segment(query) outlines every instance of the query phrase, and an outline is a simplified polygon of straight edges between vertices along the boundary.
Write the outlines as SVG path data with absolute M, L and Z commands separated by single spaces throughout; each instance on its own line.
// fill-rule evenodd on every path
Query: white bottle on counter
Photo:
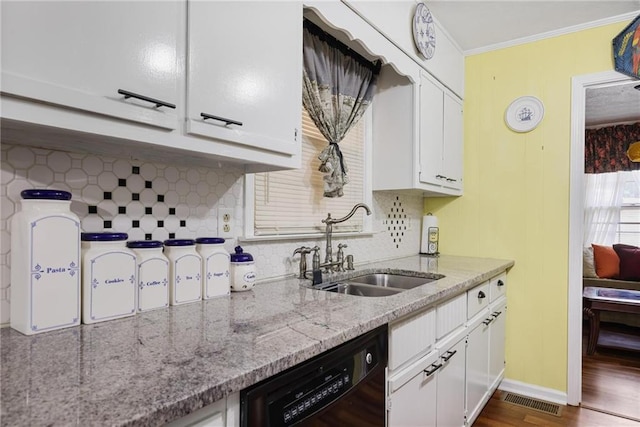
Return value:
M 126 246 L 131 249 L 136 254 L 137 262 L 137 311 L 140 312 L 162 308 L 169 306 L 169 261 L 163 253 L 163 243 L 160 241 L 148 240 L 128 241 Z
M 130 316 L 136 314 L 136 269 L 137 265 L 135 253 L 126 247 L 125 242 L 128 237 L 126 233 L 101 232 L 103 233 L 82 233 L 82 266 L 83 270 L 82 279 L 82 322 L 88 324 Z
M 235 246 L 235 254 L 231 254 L 231 291 L 246 291 L 252 289 L 256 279 L 255 264 L 252 255 L 248 253 L 244 253 L 241 246 Z
M 201 256 L 197 253 L 194 240 L 190 239 L 169 239 L 164 241 L 164 251 L 169 261 L 170 305 L 176 305 L 183 304 L 197 301 L 202 299 L 202 275 L 201 270 L 202 260 Z
M 12 328 L 27 335 L 79 325 L 80 321 L 80 222 L 77 216 L 70 211 L 71 193 L 64 191 L 41 189 L 34 189 L 21 191 L 20 210 L 11 219 L 11 290 L 10 323 Z
M 208 299 L 215 297 L 229 295 L 230 293 L 230 256 L 224 247 L 225 239 L 216 237 L 201 237 L 196 239 L 196 248 L 198 252 L 202 257 L 203 298 Z

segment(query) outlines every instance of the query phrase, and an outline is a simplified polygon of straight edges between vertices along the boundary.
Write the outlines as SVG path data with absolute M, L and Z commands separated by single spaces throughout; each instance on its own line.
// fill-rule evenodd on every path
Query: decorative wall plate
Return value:
M 524 96 L 516 99 L 510 104 L 505 113 L 505 122 L 510 129 L 516 132 L 528 132 L 536 128 L 542 120 L 544 113 L 544 108 L 542 103 L 538 98 L 531 96 Z
M 418 3 L 415 10 L 413 21 L 413 36 L 416 47 L 426 59 L 430 59 L 434 56 L 436 44 L 436 35 L 434 22 L 430 11 L 424 3 Z

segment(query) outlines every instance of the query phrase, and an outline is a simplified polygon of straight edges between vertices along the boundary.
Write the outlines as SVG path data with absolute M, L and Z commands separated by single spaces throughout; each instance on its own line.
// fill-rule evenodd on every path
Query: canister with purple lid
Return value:
M 231 291 L 245 291 L 250 290 L 253 288 L 256 278 L 256 273 L 254 260 L 252 255 L 243 251 L 242 246 L 235 246 L 235 253 L 231 254 Z
M 169 299 L 171 305 L 176 305 L 199 301 L 202 299 L 202 276 L 201 269 L 202 257 L 196 252 L 195 240 L 191 239 L 169 239 L 164 241 L 164 252 L 169 261 L 169 274 L 170 294 Z
M 169 303 L 169 262 L 167 258 L 163 253 L 163 242 L 155 240 L 140 240 L 136 241 L 128 241 L 126 246 L 136 254 L 137 262 L 137 311 L 140 312 L 161 308 L 168 307 Z
M 82 322 L 88 324 L 130 316 L 136 314 L 136 303 L 137 265 L 135 253 L 126 247 L 127 234 L 115 232 L 87 232 L 81 234 L 82 246 L 82 296 Z
M 80 321 L 80 276 L 81 253 L 80 246 L 80 220 L 70 209 L 72 194 L 66 191 L 46 189 L 28 189 L 21 192 L 20 210 L 11 217 L 11 288 L 10 323 L 12 328 L 28 335 L 79 325 Z

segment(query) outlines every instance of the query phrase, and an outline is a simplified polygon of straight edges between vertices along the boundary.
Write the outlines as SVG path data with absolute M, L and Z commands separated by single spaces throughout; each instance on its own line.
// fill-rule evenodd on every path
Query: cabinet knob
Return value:
M 504 285 L 504 284 L 503 280 L 498 280 L 497 285 L 499 287 L 505 286 Z
M 478 294 L 477 298 L 479 299 L 483 299 L 487 297 L 486 296 L 484 292 L 483 291 L 479 291 Z
M 124 95 L 124 99 L 133 98 L 138 99 L 155 104 L 155 107 L 165 107 L 175 109 L 177 105 L 163 101 L 152 98 L 125 90 L 121 89 L 118 89 L 118 94 Z

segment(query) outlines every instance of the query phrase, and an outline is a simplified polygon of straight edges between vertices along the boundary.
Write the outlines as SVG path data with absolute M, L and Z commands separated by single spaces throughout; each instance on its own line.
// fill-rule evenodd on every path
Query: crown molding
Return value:
M 589 22 L 571 26 L 530 36 L 515 39 L 478 48 L 467 50 L 462 53 L 466 56 L 470 56 L 511 47 L 519 45 L 568 34 L 585 30 L 606 25 L 634 19 L 640 14 L 640 10 L 637 11 Z

